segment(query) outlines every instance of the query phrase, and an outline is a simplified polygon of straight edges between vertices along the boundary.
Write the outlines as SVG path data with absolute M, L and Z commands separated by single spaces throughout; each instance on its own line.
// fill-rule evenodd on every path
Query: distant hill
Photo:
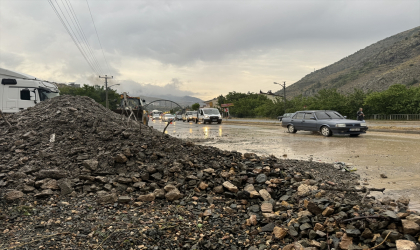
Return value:
M 404 84 L 409 86 L 420 85 L 420 26 L 415 28 L 402 32 L 382 40 L 367 47 L 328 66 L 307 75 L 300 80 L 286 88 L 286 93 L 289 98 L 301 94 L 308 96 L 317 93 L 320 89 L 327 88 L 335 88 L 343 92 L 348 92 L 356 88 L 366 91 L 372 90 L 377 91 L 387 90 L 389 86 L 396 84 Z M 276 93 L 281 93 L 281 90 Z

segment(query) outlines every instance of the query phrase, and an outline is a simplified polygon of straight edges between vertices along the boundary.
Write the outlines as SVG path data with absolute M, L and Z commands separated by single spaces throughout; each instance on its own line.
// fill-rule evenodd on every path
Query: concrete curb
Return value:
M 249 125 L 268 126 L 272 126 L 281 127 L 281 123 L 267 122 L 252 122 L 232 121 L 225 121 L 225 119 L 222 123 L 222 124 L 235 125 Z M 368 132 L 377 132 L 396 133 L 415 134 L 420 134 L 420 130 L 406 130 L 378 129 L 370 128 L 369 127 Z

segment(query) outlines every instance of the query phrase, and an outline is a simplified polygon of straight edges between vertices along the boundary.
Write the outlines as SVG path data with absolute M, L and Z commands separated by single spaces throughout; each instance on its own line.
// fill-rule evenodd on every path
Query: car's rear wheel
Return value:
M 328 137 L 332 135 L 332 133 L 331 129 L 326 126 L 323 126 L 321 129 L 321 134 L 326 137 Z
M 291 133 L 296 133 L 297 131 L 294 126 L 295 125 L 289 125 L 288 128 L 288 132 Z
M 350 137 L 357 137 L 361 134 L 350 134 Z

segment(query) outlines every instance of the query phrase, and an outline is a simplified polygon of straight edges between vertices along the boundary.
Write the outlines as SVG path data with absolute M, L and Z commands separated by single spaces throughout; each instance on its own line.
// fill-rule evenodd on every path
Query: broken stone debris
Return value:
M 107 110 L 87 97 L 62 96 L 41 103 L 29 109 L 7 117 L 14 129 L 10 131 L 8 125 L 0 120 L 0 240 L 5 247 L 16 247 L 22 239 L 44 235 L 49 237 L 24 245 L 29 249 L 41 248 L 80 249 L 92 248 L 183 249 L 339 249 L 367 249 L 378 245 L 387 239 L 379 248 L 413 249 L 418 245 L 420 218 L 417 213 L 408 209 L 409 198 L 376 200 L 368 195 L 361 204 L 363 194 L 356 191 L 360 181 L 358 174 L 344 172 L 330 164 L 282 159 L 248 153 L 244 154 L 197 145 L 192 142 L 173 138 L 134 122 L 128 123 L 126 118 Z M 56 135 L 53 143 L 49 141 L 52 134 Z

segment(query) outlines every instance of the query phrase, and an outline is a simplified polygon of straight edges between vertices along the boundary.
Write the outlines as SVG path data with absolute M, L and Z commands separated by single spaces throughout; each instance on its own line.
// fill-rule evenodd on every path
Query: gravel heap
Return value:
M 367 249 L 376 246 L 376 249 L 416 249 L 419 243 L 420 215 L 408 209 L 409 199 L 402 197 L 397 200 L 388 197 L 379 201 L 367 195 L 366 189 L 360 186 L 358 174 L 341 171 L 330 164 L 302 161 L 278 159 L 274 157 L 220 150 L 213 147 L 196 145 L 192 142 L 175 138 L 134 122 L 128 123 L 125 117 L 111 112 L 87 97 L 62 96 L 41 103 L 32 108 L 6 117 L 11 126 L 0 118 L 0 249 L 287 249 Z

